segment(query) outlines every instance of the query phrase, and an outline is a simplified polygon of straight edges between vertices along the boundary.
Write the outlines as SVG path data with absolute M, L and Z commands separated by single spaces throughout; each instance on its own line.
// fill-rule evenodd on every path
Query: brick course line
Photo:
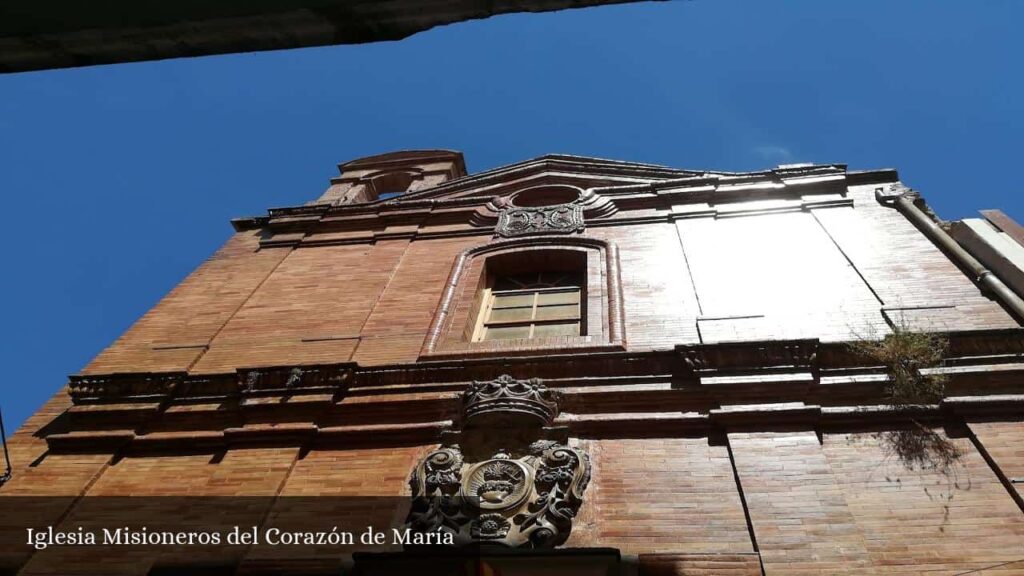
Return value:
M 277 262 L 267 273 L 254 288 L 225 319 L 218 329 L 212 334 L 209 340 L 209 344 L 187 365 L 186 371 L 190 371 L 203 357 L 211 347 L 218 336 L 243 307 L 249 302 L 260 289 L 264 283 L 268 280 L 287 258 L 287 255 Z M 257 248 L 257 250 L 262 250 L 265 248 Z M 268 248 L 271 249 L 283 249 L 281 248 Z M 288 250 L 293 252 L 294 248 Z
M 972 427 L 968 423 L 967 428 L 969 437 L 976 448 L 997 477 L 1008 493 L 1023 513 L 1024 511 L 1024 500 L 1018 492 L 1008 477 L 988 451 L 984 444 L 976 434 Z
M 753 524 L 751 518 L 746 498 L 738 471 L 736 467 L 735 457 L 727 435 L 725 435 L 725 441 L 734 478 L 746 521 L 748 530 L 754 550 L 758 555 L 758 562 L 762 576 L 766 576 L 765 568 L 758 544 Z

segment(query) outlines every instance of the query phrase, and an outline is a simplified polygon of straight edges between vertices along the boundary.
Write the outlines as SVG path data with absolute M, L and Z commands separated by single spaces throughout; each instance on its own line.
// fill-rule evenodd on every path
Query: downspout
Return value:
M 944 230 L 936 223 L 934 219 L 914 202 L 920 198 L 919 194 L 900 184 L 894 184 L 892 190 L 887 193 L 880 189 L 876 190 L 876 196 L 882 204 L 892 204 L 930 239 L 962 266 L 973 274 L 975 282 L 981 286 L 983 290 L 995 295 L 1002 303 L 1014 313 L 1018 320 L 1024 319 L 1024 301 L 1001 280 L 972 256 Z
M 4 485 L 12 476 L 12 467 L 9 455 L 4 426 L 3 424 L 2 413 L 0 413 L 0 442 L 2 442 L 3 448 L 5 467 L 4 471 L 0 475 L 0 486 Z

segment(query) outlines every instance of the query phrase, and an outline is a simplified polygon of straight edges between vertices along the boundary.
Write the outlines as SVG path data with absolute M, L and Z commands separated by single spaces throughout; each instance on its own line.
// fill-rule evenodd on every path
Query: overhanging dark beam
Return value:
M 598 5 L 623 3 L 631 0 L 384 0 L 124 0 L 90 1 L 78 0 L 3 0 L 0 4 L 0 73 L 218 54 L 340 44 L 351 44 L 400 39 L 439 25 L 507 13 L 549 11 Z

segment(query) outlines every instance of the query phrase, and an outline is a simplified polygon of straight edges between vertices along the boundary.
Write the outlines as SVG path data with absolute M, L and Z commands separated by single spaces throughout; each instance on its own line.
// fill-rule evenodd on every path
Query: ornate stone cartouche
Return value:
M 580 205 L 573 203 L 540 207 L 511 207 L 501 211 L 496 229 L 496 234 L 503 237 L 513 237 L 531 234 L 558 233 L 570 233 L 584 229 L 583 209 Z
M 454 442 L 432 451 L 413 469 L 410 479 L 413 500 L 406 527 L 418 532 L 449 532 L 456 546 L 471 544 L 491 544 L 511 547 L 548 548 L 563 544 L 567 539 L 590 477 L 590 461 L 586 453 L 561 441 L 543 438 L 554 430 L 537 424 L 550 424 L 557 412 L 555 397 L 538 379 L 519 380 L 504 376 L 488 382 L 473 382 L 462 395 L 463 429 L 450 434 L 472 448 L 468 452 Z M 504 428 L 495 431 L 489 427 L 499 424 Z

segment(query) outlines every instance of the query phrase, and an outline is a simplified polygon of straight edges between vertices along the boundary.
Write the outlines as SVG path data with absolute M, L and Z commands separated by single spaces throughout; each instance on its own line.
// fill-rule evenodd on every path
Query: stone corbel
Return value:
M 241 405 L 246 405 L 250 399 L 264 397 L 281 397 L 321 395 L 335 399 L 344 394 L 353 378 L 355 364 L 330 364 L 305 366 L 241 369 L 237 371 L 237 389 L 242 398 Z

